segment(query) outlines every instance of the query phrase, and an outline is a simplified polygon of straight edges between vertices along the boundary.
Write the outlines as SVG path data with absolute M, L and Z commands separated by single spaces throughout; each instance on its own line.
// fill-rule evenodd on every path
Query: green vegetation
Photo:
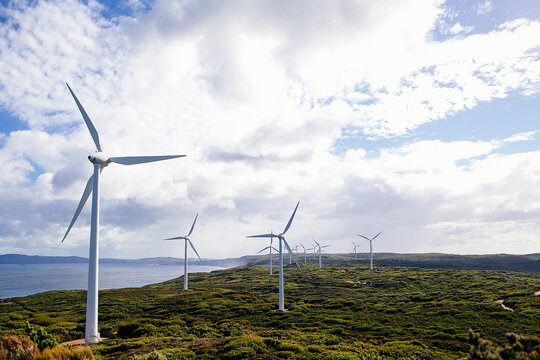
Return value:
M 293 264 L 285 268 L 285 302 L 288 312 L 276 312 L 278 275 L 269 276 L 267 267 L 250 265 L 231 269 L 190 275 L 190 291 L 183 291 L 182 278 L 143 287 L 100 291 L 99 323 L 101 336 L 109 339 L 91 346 L 95 359 L 376 359 L 459 359 L 469 357 L 470 341 L 478 347 L 483 338 L 491 341 L 489 351 L 505 348 L 508 332 L 524 335 L 511 344 L 522 343 L 527 335 L 540 335 L 540 296 L 534 296 L 534 292 L 540 290 L 540 279 L 537 273 L 498 271 L 430 269 L 389 266 L 380 266 L 371 271 L 363 264 L 340 261 L 322 268 L 302 264 L 303 271 L 299 272 Z M 26 297 L 0 300 L 0 331 L 5 334 L 25 334 L 25 321 L 44 330 L 60 342 L 84 337 L 86 291 L 54 291 Z M 504 305 L 514 311 L 505 310 L 496 300 L 504 300 Z M 470 339 L 469 329 L 473 329 L 479 335 Z

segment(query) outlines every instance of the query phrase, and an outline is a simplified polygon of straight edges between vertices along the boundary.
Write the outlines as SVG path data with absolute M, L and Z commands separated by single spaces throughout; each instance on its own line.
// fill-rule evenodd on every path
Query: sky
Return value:
M 134 166 L 108 165 L 101 176 L 100 249 L 101 257 L 130 258 L 183 255 L 183 244 L 161 239 L 186 235 L 196 214 L 200 215 L 191 238 L 202 258 L 222 258 L 254 254 L 269 244 L 266 239 L 247 239 L 248 235 L 282 231 L 299 200 L 300 205 L 287 237 L 288 243 L 309 246 L 313 239 L 330 246 L 329 252 L 352 253 L 352 241 L 362 244 L 361 253 L 369 250 L 368 242 L 355 235 L 373 236 L 384 231 L 374 242 L 374 252 L 481 254 L 503 253 L 520 254 L 540 252 L 540 4 L 537 0 L 358 0 L 354 1 L 286 0 L 217 0 L 0 1 L 0 253 L 88 256 L 90 200 L 64 243 L 60 243 L 93 169 L 87 157 L 97 149 L 65 83 L 69 83 L 97 128 L 104 151 L 113 156 L 186 154 L 185 158 Z

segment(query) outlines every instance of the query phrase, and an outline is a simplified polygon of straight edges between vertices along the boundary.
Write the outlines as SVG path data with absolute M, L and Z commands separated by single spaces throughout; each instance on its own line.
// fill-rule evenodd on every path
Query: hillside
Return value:
M 481 255 L 461 255 L 434 253 L 401 254 L 397 253 L 375 253 L 374 258 L 377 264 L 385 266 L 399 266 L 429 268 L 442 268 L 468 270 L 499 270 L 533 272 L 540 272 L 540 254 L 515 255 L 507 254 Z M 21 264 L 86 263 L 89 259 L 75 256 L 33 256 L 13 254 L 0 255 L 0 264 Z M 248 255 L 236 258 L 191 260 L 200 265 L 215 266 L 224 268 L 252 264 L 267 265 L 268 255 Z M 102 258 L 99 262 L 106 263 L 152 264 L 161 265 L 182 265 L 185 259 L 170 257 L 152 257 L 154 258 L 128 259 Z M 324 262 L 335 265 L 344 265 L 350 263 L 352 259 L 352 254 L 323 254 Z M 359 252 L 357 262 L 362 264 L 369 260 L 369 254 Z M 312 253 L 306 255 L 309 262 L 314 262 Z M 303 254 L 298 254 L 299 261 L 303 260 Z M 277 265 L 277 259 L 275 255 L 273 260 Z
M 193 274 L 190 278 L 191 291 L 182 291 L 182 278 L 138 288 L 100 291 L 100 334 L 111 339 L 92 346 L 95 355 L 105 359 L 125 359 L 157 349 L 169 359 L 279 359 L 401 359 L 458 359 L 468 355 L 467 332 L 470 327 L 496 344 L 502 344 L 506 332 L 511 331 L 526 335 L 538 335 L 540 331 L 540 296 L 533 296 L 540 288 L 540 279 L 536 273 L 517 272 L 414 268 L 377 265 L 371 272 L 364 263 L 351 262 L 319 268 L 304 263 L 302 273 L 289 264 L 285 271 L 285 302 L 288 312 L 277 312 L 277 275 L 269 276 L 267 267 L 250 265 L 207 273 Z M 4 332 L 22 332 L 26 319 L 32 324 L 42 326 L 60 341 L 64 341 L 83 337 L 85 314 L 85 291 L 54 291 L 21 298 L 0 300 L 0 329 Z M 495 300 L 504 300 L 504 305 L 515 311 L 506 310 Z

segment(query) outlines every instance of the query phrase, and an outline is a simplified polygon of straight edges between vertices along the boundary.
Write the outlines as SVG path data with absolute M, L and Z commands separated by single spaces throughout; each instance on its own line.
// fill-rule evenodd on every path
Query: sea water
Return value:
M 47 291 L 58 290 L 87 289 L 88 263 L 67 263 L 65 264 L 0 264 L 0 298 L 20 297 Z M 137 287 L 165 281 L 182 276 L 184 270 L 182 264 L 176 265 L 125 264 L 112 263 L 101 263 L 99 269 L 99 290 L 129 287 Z M 211 266 L 189 265 L 188 273 L 201 272 L 208 272 L 222 268 Z

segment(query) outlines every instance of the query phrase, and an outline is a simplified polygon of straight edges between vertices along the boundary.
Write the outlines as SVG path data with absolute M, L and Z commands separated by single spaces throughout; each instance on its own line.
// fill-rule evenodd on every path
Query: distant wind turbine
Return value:
M 188 290 L 188 250 L 187 246 L 189 242 L 189 244 L 199 259 L 200 261 L 201 259 L 190 239 L 189 237 L 193 231 L 196 222 L 198 217 L 198 213 L 197 213 L 191 228 L 188 234 L 184 236 L 182 236 L 164 239 L 167 240 L 185 240 L 185 248 L 184 271 L 184 290 Z
M 248 238 L 270 238 L 277 237 L 279 240 L 279 310 L 283 311 L 285 310 L 284 303 L 283 272 L 283 256 L 282 245 L 284 244 L 290 255 L 291 254 L 300 271 L 302 271 L 291 249 L 284 236 L 288 230 L 292 222 L 296 212 L 299 205 L 299 202 L 298 202 L 290 219 L 282 233 L 278 234 L 273 234 L 273 231 L 269 234 L 256 235 L 252 236 L 248 236 Z
M 88 156 L 89 161 L 93 164 L 94 168 L 93 174 L 88 180 L 77 208 L 69 226 L 62 240 L 63 243 L 74 224 L 92 192 L 91 230 L 90 228 L 89 263 L 86 319 L 85 338 L 85 344 L 100 342 L 100 335 L 98 331 L 98 290 L 99 256 L 99 193 L 100 175 L 104 168 L 111 163 L 115 163 L 123 165 L 131 165 L 177 158 L 186 156 L 184 155 L 148 156 L 135 156 L 111 157 L 102 150 L 98 133 L 85 110 L 72 90 L 66 82 L 66 84 L 88 128 L 97 150 L 98 151 Z
M 358 247 L 362 246 L 360 244 L 356 244 L 352 241 L 351 241 L 354 247 L 353 249 L 354 259 L 358 258 L 357 257 L 357 247 Z
M 268 249 L 270 250 L 269 253 L 269 257 L 270 275 L 272 275 L 272 250 L 273 250 L 277 252 L 279 251 L 276 249 L 271 245 L 269 245 L 258 252 L 258 254 L 263 252 L 264 251 Z
M 370 245 L 370 268 L 372 271 L 373 267 L 373 256 L 372 245 L 372 241 L 380 235 L 383 231 L 382 231 L 376 235 L 372 238 L 371 239 L 365 236 L 358 234 L 357 235 L 369 241 Z
M 302 247 L 304 251 L 304 263 L 307 263 L 307 258 L 306 253 L 307 249 L 302 245 L 304 244 L 300 244 L 301 248 Z
M 321 257 L 322 248 L 325 248 L 331 246 L 329 245 L 325 245 L 321 246 L 314 238 L 313 240 L 316 244 L 318 248 L 319 267 L 320 268 L 322 268 L 322 255 Z

